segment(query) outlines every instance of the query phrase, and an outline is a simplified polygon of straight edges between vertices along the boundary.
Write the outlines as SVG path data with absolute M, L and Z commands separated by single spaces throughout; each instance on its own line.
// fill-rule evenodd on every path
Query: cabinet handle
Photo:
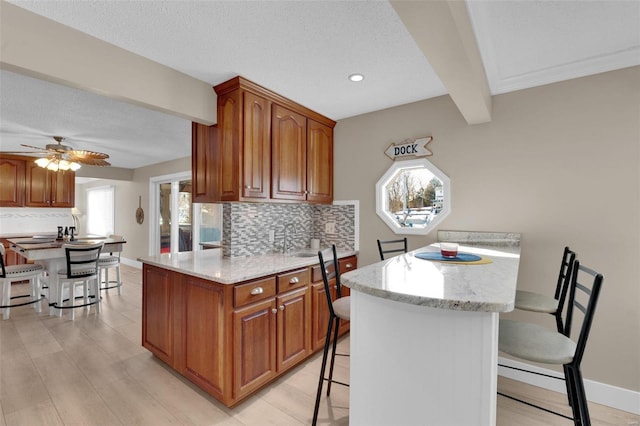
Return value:
M 284 305 L 280 305 L 279 308 L 280 311 L 283 311 L 285 309 Z
M 256 287 L 252 289 L 250 293 L 252 295 L 258 295 L 263 294 L 264 291 L 262 287 Z
M 250 189 L 250 185 L 246 185 L 245 187 L 246 189 Z
M 273 308 L 272 309 L 272 313 L 275 314 L 277 313 L 277 309 Z
M 299 283 L 299 280 L 297 276 L 292 278 L 291 278 L 289 282 L 290 284 L 294 284 Z
M 352 268 L 352 264 L 350 263 L 348 263 L 344 266 L 348 269 Z
M 309 192 L 305 190 L 304 193 L 305 195 L 309 194 Z

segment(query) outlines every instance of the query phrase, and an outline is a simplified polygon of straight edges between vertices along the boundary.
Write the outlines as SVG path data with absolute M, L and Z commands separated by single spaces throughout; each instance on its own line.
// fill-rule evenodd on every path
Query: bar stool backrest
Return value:
M 583 315 L 582 321 L 574 355 L 573 364 L 580 365 L 584 352 L 591 327 L 603 280 L 603 275 L 587 267 L 582 265 L 576 260 L 573 267 L 571 285 L 564 330 L 563 335 L 570 337 L 576 307 Z
M 6 272 L 4 258 L 6 252 L 5 249 L 4 245 L 0 243 L 0 263 L 2 276 L 1 274 L 0 278 L 6 278 Z
M 385 255 L 388 254 L 407 253 L 408 250 L 407 239 L 406 237 L 402 239 L 393 240 L 389 240 L 383 241 L 378 239 L 377 241 L 380 258 L 381 260 L 385 260 Z
M 321 269 L 325 292 L 327 299 L 329 308 L 331 312 L 331 315 L 335 316 L 335 313 L 333 309 L 330 288 L 330 281 L 335 278 L 336 286 L 337 298 L 341 298 L 341 287 L 339 270 L 337 257 L 336 246 L 332 244 L 332 247 L 318 252 L 319 261 Z
M 563 317 L 562 317 L 565 306 L 566 297 L 569 291 L 571 284 L 573 270 L 576 258 L 576 253 L 567 246 L 564 249 L 562 261 L 555 291 L 554 297 L 558 302 L 558 306 L 555 315 L 557 328 L 559 332 L 563 332 L 564 328 Z
M 69 244 L 64 244 L 63 247 L 65 249 L 66 261 L 66 274 L 68 279 L 78 279 L 92 276 L 97 274 L 99 269 L 98 264 L 100 253 L 103 247 L 103 242 L 89 245 Z

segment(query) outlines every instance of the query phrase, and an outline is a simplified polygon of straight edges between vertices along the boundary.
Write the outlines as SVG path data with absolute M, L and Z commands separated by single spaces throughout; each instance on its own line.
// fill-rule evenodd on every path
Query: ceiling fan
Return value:
M 44 148 L 23 144 L 21 146 L 38 150 L 36 151 L 26 151 L 2 152 L 6 154 L 26 154 L 45 155 L 45 157 L 39 158 L 36 162 L 40 167 L 47 168 L 54 171 L 59 170 L 77 170 L 81 165 L 100 166 L 111 166 L 109 162 L 105 161 L 110 155 L 98 152 L 83 150 L 76 150 L 66 145 L 61 144 L 65 137 L 57 136 L 52 137 L 58 143 L 54 144 L 47 144 Z

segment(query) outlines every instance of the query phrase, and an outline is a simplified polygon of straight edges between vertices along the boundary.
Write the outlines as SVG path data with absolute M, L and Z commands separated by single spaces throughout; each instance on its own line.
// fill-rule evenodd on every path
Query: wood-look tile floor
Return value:
M 175 373 L 141 346 L 141 270 L 122 265 L 122 273 L 124 281 L 123 294 L 119 297 L 115 289 L 103 293 L 102 313 L 77 310 L 75 319 L 49 317 L 47 313 L 38 314 L 29 306 L 11 309 L 11 319 L 0 322 L 0 426 L 65 425 L 223 425 L 227 426 L 258 425 L 310 425 L 320 365 L 320 353 L 233 409 L 224 406 Z M 523 425 L 571 425 L 569 421 L 498 396 L 497 425 L 502 426 Z M 323 397 L 319 419 L 320 425 L 348 425 L 348 388 L 334 384 L 330 398 Z M 564 395 L 500 378 L 498 388 L 515 395 L 525 395 L 534 401 L 569 412 Z M 638 425 L 640 417 L 595 404 L 590 404 L 593 425 Z M 348 358 L 338 357 L 335 375 L 338 380 L 348 381 Z M 349 341 L 347 336 L 339 342 L 343 350 L 348 350 Z

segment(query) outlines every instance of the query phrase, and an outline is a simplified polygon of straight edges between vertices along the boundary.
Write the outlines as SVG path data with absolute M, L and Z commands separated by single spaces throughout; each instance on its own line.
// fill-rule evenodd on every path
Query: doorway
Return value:
M 175 253 L 193 250 L 193 226 L 197 226 L 193 221 L 193 209 L 191 199 L 191 172 L 185 172 L 151 178 L 150 183 L 150 239 L 149 244 L 151 256 L 164 253 Z

